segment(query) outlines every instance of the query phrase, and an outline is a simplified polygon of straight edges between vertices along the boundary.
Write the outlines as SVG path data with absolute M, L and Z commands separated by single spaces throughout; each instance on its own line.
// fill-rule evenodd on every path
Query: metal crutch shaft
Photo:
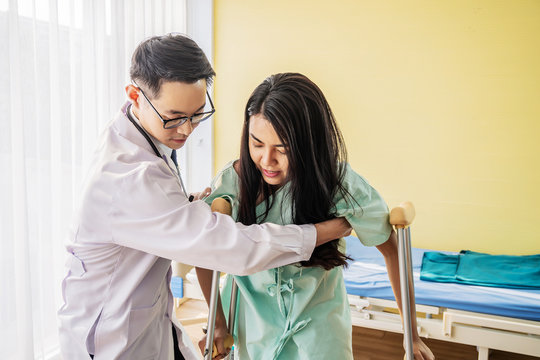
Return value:
M 213 271 L 212 280 L 212 286 L 211 291 L 209 313 L 207 326 L 206 341 L 204 354 L 205 360 L 211 360 L 213 353 L 213 343 L 215 323 L 216 314 L 217 310 L 219 289 L 219 283 L 220 271 Z
M 232 280 L 230 304 L 228 322 L 228 330 L 230 334 L 233 334 L 234 327 L 235 325 L 236 307 L 237 297 L 238 287 L 234 279 L 234 277 Z
M 213 271 L 212 284 L 209 307 L 209 313 L 207 327 L 206 341 L 204 355 L 205 360 L 211 360 L 213 355 L 213 343 L 215 323 L 219 294 L 219 283 L 220 271 Z M 218 212 L 229 215 L 233 212 L 230 204 L 225 198 L 217 198 L 212 201 L 211 210 L 214 212 Z
M 400 288 L 402 309 L 405 350 L 405 355 L 404 359 L 409 360 L 414 360 L 412 340 L 412 317 L 416 315 L 414 297 L 414 284 L 412 270 L 411 248 L 410 237 L 410 226 L 415 215 L 414 207 L 409 201 L 401 204 L 397 207 L 392 209 L 390 216 L 390 223 L 396 227 L 398 240 L 399 276 L 400 274 Z
M 403 323 L 404 339 L 406 355 L 406 360 L 413 360 L 412 343 L 412 328 L 411 309 L 410 296 L 409 277 L 408 268 L 409 270 L 408 262 L 409 260 L 407 254 L 408 240 L 406 234 L 408 229 L 399 228 L 397 229 L 398 235 L 398 245 L 399 267 L 401 291 L 401 298 L 403 317 Z
M 229 334 L 233 335 L 235 323 L 236 311 L 237 295 L 238 291 L 238 287 L 233 277 L 232 279 L 231 294 L 229 311 L 228 322 L 227 321 L 228 326 L 228 330 Z M 224 359 L 229 360 L 233 360 L 234 356 L 234 352 L 231 350 L 230 354 Z

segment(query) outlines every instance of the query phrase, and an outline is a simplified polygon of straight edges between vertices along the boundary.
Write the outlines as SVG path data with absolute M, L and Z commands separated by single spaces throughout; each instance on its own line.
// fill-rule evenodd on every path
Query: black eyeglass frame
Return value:
M 160 114 L 140 87 L 137 87 L 163 123 L 163 129 L 170 129 L 175 128 L 181 126 L 188 120 L 190 120 L 191 124 L 198 125 L 199 123 L 204 121 L 211 117 L 215 112 L 215 107 L 207 90 L 206 93 L 212 109 L 209 111 L 200 113 L 196 113 L 191 116 L 184 116 L 172 119 L 164 119 Z M 201 119 L 195 122 L 193 121 L 193 117 L 203 115 Z M 175 121 L 181 121 L 177 124 L 172 125 L 167 127 L 167 123 L 173 122 Z

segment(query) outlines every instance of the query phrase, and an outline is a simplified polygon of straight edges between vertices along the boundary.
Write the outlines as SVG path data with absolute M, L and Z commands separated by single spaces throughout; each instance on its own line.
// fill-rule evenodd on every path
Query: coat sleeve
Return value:
M 309 259 L 315 245 L 316 231 L 313 225 L 293 225 L 281 226 L 273 224 L 267 224 L 246 226 L 236 222 L 229 216 L 211 212 L 210 207 L 203 201 L 189 202 L 181 190 L 178 181 L 161 167 L 151 164 L 125 176 L 117 192 L 113 197 L 108 218 L 113 243 L 135 249 L 190 265 L 217 270 L 237 275 L 245 275 L 272 268 Z

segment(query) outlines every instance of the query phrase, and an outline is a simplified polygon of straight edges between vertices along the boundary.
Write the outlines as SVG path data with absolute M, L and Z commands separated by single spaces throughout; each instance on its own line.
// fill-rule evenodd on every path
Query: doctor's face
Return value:
M 151 93 L 143 88 L 144 94 L 141 93 L 141 89 L 134 88 L 132 91 L 136 91 L 136 94 L 130 94 L 128 88 L 128 95 L 132 101 L 133 105 L 133 111 L 147 132 L 159 141 L 172 149 L 178 149 L 182 147 L 191 133 L 198 125 L 198 123 L 193 123 L 189 120 L 177 127 L 168 129 L 164 128 L 160 116 L 165 120 L 174 119 L 185 116 L 191 116 L 205 111 L 206 105 L 206 80 L 200 80 L 191 84 L 180 82 L 165 82 L 161 85 L 160 94 L 156 97 L 151 97 Z
M 251 159 L 260 172 L 265 182 L 271 185 L 283 186 L 287 180 L 287 174 L 289 165 L 288 161 L 286 145 L 282 143 L 273 126 L 261 113 L 250 117 L 249 124 L 249 150 Z

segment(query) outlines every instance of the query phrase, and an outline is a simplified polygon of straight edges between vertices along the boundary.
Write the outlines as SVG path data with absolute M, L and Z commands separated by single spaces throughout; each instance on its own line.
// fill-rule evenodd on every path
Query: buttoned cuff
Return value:
M 303 238 L 303 242 L 301 251 L 299 255 L 300 255 L 303 261 L 308 261 L 311 256 L 314 250 L 316 244 L 317 234 L 316 227 L 312 224 L 306 224 L 302 225 L 299 225 L 302 230 Z

